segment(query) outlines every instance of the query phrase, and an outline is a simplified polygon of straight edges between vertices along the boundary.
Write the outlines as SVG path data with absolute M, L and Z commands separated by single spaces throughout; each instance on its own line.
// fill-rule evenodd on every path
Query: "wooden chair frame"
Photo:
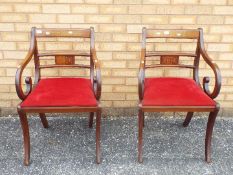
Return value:
M 89 121 L 89 127 L 92 128 L 94 113 L 96 113 L 96 162 L 100 164 L 100 136 L 101 114 L 101 107 L 99 102 L 101 94 L 101 78 L 100 65 L 96 55 L 96 52 L 94 44 L 94 28 L 92 27 L 88 29 L 40 29 L 33 27 L 31 33 L 31 38 L 29 51 L 23 61 L 19 66 L 16 73 L 15 81 L 16 91 L 20 100 L 24 101 L 34 88 L 41 79 L 41 69 L 49 68 L 68 67 L 75 67 L 79 68 L 90 69 L 90 77 L 94 94 L 98 104 L 96 107 L 80 107 L 76 106 L 66 107 L 21 107 L 21 102 L 17 108 L 23 132 L 24 146 L 24 164 L 29 166 L 30 156 L 30 143 L 29 128 L 26 113 L 38 113 L 44 128 L 48 128 L 48 123 L 46 118 L 45 113 L 50 113 L 81 112 L 90 112 Z M 37 40 L 40 37 L 71 37 L 90 38 L 90 53 L 70 52 L 54 52 L 46 53 L 42 54 L 38 53 Z M 39 58 L 45 56 L 66 56 L 64 55 L 73 56 L 90 56 L 90 66 L 80 64 L 62 65 L 48 65 L 44 66 L 40 65 Z M 35 71 L 35 75 L 34 86 L 32 85 L 32 81 L 31 77 L 25 77 L 26 89 L 25 93 L 22 87 L 22 74 L 25 68 L 34 57 Z
M 199 70 L 199 66 L 200 56 L 202 56 L 204 60 L 210 67 L 213 70 L 215 78 L 215 84 L 212 93 L 209 89 L 209 84 L 210 78 L 206 76 L 203 79 L 203 91 L 212 99 L 216 98 L 220 92 L 221 86 L 221 76 L 220 71 L 218 67 L 212 60 L 208 55 L 205 49 L 204 45 L 203 34 L 203 30 L 200 28 L 196 30 L 168 30 L 170 29 L 162 30 L 158 30 L 142 28 L 142 44 L 140 65 L 139 72 L 138 81 L 139 103 L 138 126 L 138 162 L 142 163 L 143 132 L 144 122 L 144 112 L 187 112 L 187 115 L 182 126 L 187 127 L 190 122 L 194 112 L 210 112 L 207 124 L 206 132 L 205 145 L 205 159 L 209 164 L 211 161 L 211 141 L 213 129 L 216 117 L 219 111 L 220 105 L 216 102 L 216 107 L 202 106 L 143 106 L 142 103 L 144 91 L 145 70 L 149 68 L 164 67 L 173 67 L 188 68 L 193 69 L 193 78 L 200 87 L 201 87 L 198 74 Z M 172 52 L 168 53 L 164 52 L 160 52 L 146 53 L 146 38 L 165 38 L 188 39 L 197 39 L 197 46 L 195 54 L 180 52 Z M 155 56 L 164 56 L 162 55 L 181 56 L 187 56 L 194 57 L 194 66 L 180 65 L 175 64 L 165 65 L 159 65 L 161 64 L 153 65 L 146 65 L 146 57 Z

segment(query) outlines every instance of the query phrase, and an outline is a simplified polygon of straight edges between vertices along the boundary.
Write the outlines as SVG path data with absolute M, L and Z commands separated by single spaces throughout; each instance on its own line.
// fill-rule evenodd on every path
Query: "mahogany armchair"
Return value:
M 144 112 L 187 112 L 187 115 L 183 124 L 184 127 L 188 126 L 193 116 L 194 112 L 210 112 L 207 124 L 205 143 L 205 159 L 208 163 L 211 162 L 211 141 L 213 129 L 216 117 L 221 106 L 214 100 L 219 94 L 221 86 L 221 77 L 219 68 L 211 59 L 205 51 L 203 37 L 203 29 L 189 30 L 160 30 L 143 28 L 142 33 L 142 45 L 139 75 L 138 79 L 139 83 L 138 87 L 139 93 L 139 97 L 138 134 L 138 160 L 140 163 L 143 161 L 142 156 L 143 138 L 144 116 Z M 165 51 L 161 52 L 148 52 L 146 49 L 146 40 L 155 39 L 157 38 L 174 39 L 188 39 L 195 40 L 197 44 L 194 52 L 169 52 Z M 145 70 L 153 68 L 183 68 L 192 69 L 193 78 L 165 77 L 155 77 L 145 78 Z M 201 86 L 199 75 L 199 65 L 200 57 L 202 57 L 207 64 L 212 70 L 215 76 L 214 87 L 212 93 L 209 89 L 210 77 L 204 77 L 202 85 Z M 190 58 L 192 65 L 188 65 L 179 63 L 182 57 Z M 154 59 L 158 58 L 158 64 L 147 64 L 148 59 Z
M 89 112 L 89 127 L 92 128 L 94 113 L 96 113 L 96 159 L 97 163 L 100 163 L 100 134 L 101 112 L 101 108 L 99 102 L 101 94 L 101 78 L 100 65 L 96 55 L 96 52 L 94 44 L 94 30 L 92 27 L 88 29 L 40 29 L 33 27 L 31 31 L 31 35 L 30 48 L 25 58 L 18 68 L 16 73 L 15 82 L 17 94 L 22 101 L 17 108 L 23 132 L 24 148 L 24 164 L 29 166 L 30 156 L 30 143 L 29 128 L 26 113 L 38 113 L 44 128 L 48 128 L 48 124 L 45 113 L 84 112 Z M 38 38 L 44 38 L 46 37 L 57 37 L 82 38 L 86 40 L 90 39 L 90 52 L 70 51 L 60 51 L 39 53 L 37 43 Z M 71 77 L 42 78 L 41 73 L 42 69 L 47 69 L 50 68 L 77 68 L 90 69 L 90 78 Z M 33 86 L 31 77 L 25 77 L 26 88 L 25 93 L 22 86 L 22 74 L 25 68 L 32 59 L 34 59 L 35 72 L 34 83 Z M 40 65 L 40 61 L 41 57 L 55 57 L 55 64 Z M 75 56 L 83 57 L 87 57 L 90 62 L 88 65 L 82 64 L 75 64 Z

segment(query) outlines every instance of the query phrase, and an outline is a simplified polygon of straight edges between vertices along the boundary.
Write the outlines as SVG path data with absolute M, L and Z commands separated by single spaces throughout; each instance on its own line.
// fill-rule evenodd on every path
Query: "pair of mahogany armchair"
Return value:
M 45 113 L 64 112 L 89 112 L 89 127 L 92 127 L 94 115 L 96 112 L 96 162 L 100 164 L 100 136 L 101 114 L 101 107 L 99 102 L 101 94 L 101 80 L 100 65 L 96 55 L 94 40 L 94 29 L 64 29 L 60 30 L 56 29 L 42 29 L 32 28 L 30 48 L 27 55 L 22 63 L 17 70 L 15 82 L 17 94 L 22 101 L 17 108 L 23 132 L 24 146 L 24 164 L 29 166 L 30 154 L 30 144 L 29 127 L 26 113 L 38 113 L 44 127 L 48 129 L 48 124 Z M 221 78 L 219 69 L 216 64 L 212 63 L 204 48 L 203 35 L 202 29 L 192 30 L 155 30 L 143 28 L 142 39 L 142 45 L 139 76 L 139 90 L 138 141 L 138 161 L 142 162 L 142 139 L 144 123 L 144 112 L 166 112 L 171 111 L 188 112 L 183 125 L 188 127 L 194 112 L 210 112 L 206 130 L 205 151 L 205 160 L 210 163 L 210 152 L 211 140 L 214 123 L 220 107 L 218 103 L 213 100 L 219 93 L 221 85 Z M 90 39 L 90 52 L 71 51 L 67 52 L 63 51 L 51 52 L 42 53 L 38 51 L 38 44 L 37 39 L 45 37 L 76 37 Z M 150 52 L 146 51 L 146 41 L 152 38 L 162 38 L 191 39 L 196 40 L 197 45 L 195 53 L 181 52 Z M 187 68 L 193 70 L 193 78 L 178 78 L 171 77 L 149 78 L 145 78 L 145 70 L 151 68 L 156 68 L 158 67 L 170 67 Z M 67 78 L 63 77 L 53 78 L 41 78 L 41 70 L 50 68 L 82 68 L 90 70 L 90 78 Z M 200 57 L 201 55 L 206 63 L 210 66 L 214 73 L 215 77 L 215 85 L 212 93 L 208 88 L 209 78 L 204 76 L 202 89 L 198 74 Z M 22 77 L 23 71 L 32 58 L 34 61 L 35 71 L 34 84 L 30 76 L 25 78 L 26 88 L 25 93 L 22 86 Z M 40 57 L 51 57 L 55 57 L 55 64 L 45 65 L 40 65 Z M 89 57 L 90 63 L 87 65 L 75 63 L 75 56 Z M 193 60 L 193 64 L 189 65 L 179 64 L 179 57 L 188 57 Z M 148 58 L 159 58 L 159 64 L 146 64 Z

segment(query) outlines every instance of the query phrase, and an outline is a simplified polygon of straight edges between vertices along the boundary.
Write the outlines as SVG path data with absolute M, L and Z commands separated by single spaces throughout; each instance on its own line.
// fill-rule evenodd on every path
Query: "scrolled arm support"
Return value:
M 94 92 L 97 100 L 99 100 L 101 96 L 101 77 L 100 64 L 98 59 L 97 58 L 95 49 L 91 49 L 91 55 L 92 61 L 94 65 L 96 73 L 94 77 L 93 75 L 93 81 L 92 79 L 94 86 Z
M 36 42 L 35 36 L 35 32 L 36 28 L 34 27 L 33 27 L 31 32 L 31 36 L 30 47 L 28 52 L 22 63 L 19 66 L 16 72 L 15 81 L 15 85 L 17 94 L 20 99 L 23 100 L 29 95 L 32 90 L 32 81 L 31 77 L 26 77 L 25 79 L 26 87 L 26 91 L 25 93 L 22 87 L 22 75 L 25 68 L 32 58 L 33 57 L 36 46 L 35 42 Z
M 140 102 L 143 98 L 144 90 L 144 70 L 142 69 L 139 70 L 138 82 L 139 86 L 138 85 L 139 96 Z
M 221 87 L 221 76 L 220 71 L 217 65 L 216 64 L 212 64 L 214 65 L 214 68 L 211 69 L 214 71 L 215 79 L 215 83 L 214 88 L 212 92 L 209 89 L 209 87 L 210 77 L 206 76 L 203 78 L 203 89 L 206 94 L 213 99 L 217 97 L 220 91 Z
M 203 41 L 202 43 L 201 41 L 200 48 L 200 53 L 203 58 L 208 65 L 210 66 L 214 73 L 215 78 L 215 82 L 213 91 L 212 92 L 209 90 L 209 86 L 210 78 L 206 76 L 206 77 L 203 78 L 203 89 L 206 94 L 211 98 L 213 99 L 217 97 L 220 91 L 221 87 L 221 75 L 219 67 L 218 68 L 217 64 L 213 63 L 211 58 L 210 58 L 205 50 L 204 45 Z
M 22 87 L 22 74 L 24 69 L 30 60 L 31 60 L 33 53 L 31 53 L 29 52 L 24 61 L 17 70 L 16 72 L 15 81 L 15 85 L 17 94 L 20 99 L 23 100 L 29 95 L 32 89 L 32 81 L 31 77 L 26 77 L 25 80 L 26 85 L 26 89 L 25 93 Z
M 141 52 L 141 57 L 139 70 L 138 81 L 138 90 L 140 102 L 143 98 L 144 90 L 145 72 L 145 49 L 142 49 Z

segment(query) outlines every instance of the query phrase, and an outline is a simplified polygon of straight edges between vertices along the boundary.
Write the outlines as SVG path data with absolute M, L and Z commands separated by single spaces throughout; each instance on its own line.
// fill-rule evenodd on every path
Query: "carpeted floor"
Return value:
M 101 146 L 102 152 L 102 162 L 99 166 L 95 162 L 95 126 L 91 129 L 87 128 L 88 121 L 86 117 L 78 117 L 73 114 L 65 117 L 61 115 L 54 117 L 48 117 L 50 127 L 46 129 L 43 128 L 38 117 L 33 117 L 29 118 L 30 125 L 31 145 L 31 164 L 27 167 L 23 166 L 23 157 L 22 134 L 20 124 L 17 116 L 0 118 L 0 175 L 8 174 L 29 175 L 37 174 L 46 175 L 60 174 L 65 175 L 77 174 L 84 175 L 89 174 L 100 175 L 184 175 L 218 175 L 233 174 L 233 119 L 221 118 L 217 119 L 214 131 L 212 145 L 212 159 L 213 163 L 207 164 L 204 160 L 204 139 L 207 117 L 194 117 L 190 124 L 187 128 L 182 127 L 183 118 L 179 117 L 150 117 L 146 118 L 144 133 L 144 150 L 143 155 L 144 161 L 142 165 L 137 162 L 137 117 L 102 118 Z

